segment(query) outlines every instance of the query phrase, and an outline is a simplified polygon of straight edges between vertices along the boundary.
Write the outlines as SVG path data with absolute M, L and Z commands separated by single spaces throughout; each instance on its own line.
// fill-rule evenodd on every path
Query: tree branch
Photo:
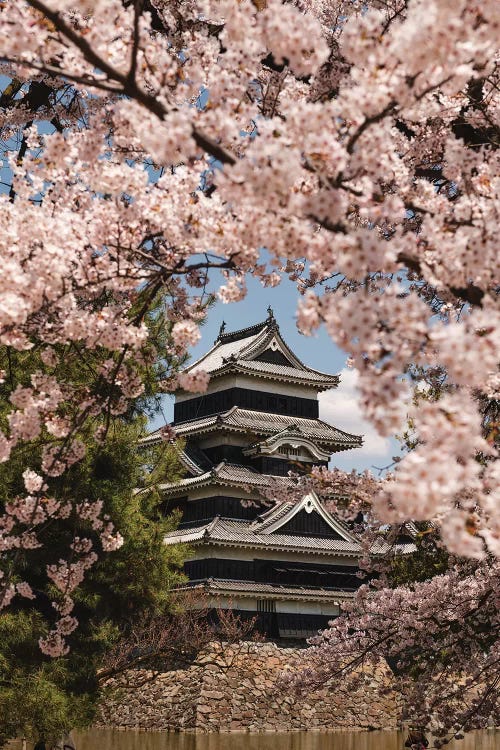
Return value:
M 45 16 L 63 36 L 71 42 L 82 54 L 86 61 L 96 68 L 105 73 L 109 80 L 118 82 L 122 89 L 116 89 L 114 93 L 122 93 L 138 102 L 163 121 L 169 112 L 159 98 L 144 91 L 135 80 L 135 75 L 131 76 L 134 59 L 134 50 L 130 71 L 125 75 L 112 66 L 102 57 L 98 55 L 87 40 L 79 34 L 65 21 L 60 12 L 51 9 L 41 0 L 28 0 L 29 4 Z M 224 164 L 236 164 L 236 159 L 212 139 L 192 125 L 192 135 L 195 143 L 207 153 Z M 58 71 L 59 75 L 65 76 L 64 71 Z

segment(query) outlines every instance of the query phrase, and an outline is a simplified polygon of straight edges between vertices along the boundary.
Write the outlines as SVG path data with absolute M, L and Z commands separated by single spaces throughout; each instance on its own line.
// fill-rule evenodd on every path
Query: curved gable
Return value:
M 324 537 L 340 540 L 344 538 L 314 510 L 309 513 L 304 508 L 298 512 L 286 523 L 278 529 L 280 534 L 303 536 Z
M 304 371 L 308 371 L 308 368 L 299 360 L 288 346 L 281 336 L 277 325 L 274 321 L 268 328 L 264 337 L 255 339 L 245 352 L 240 354 L 240 360 L 247 361 L 258 361 L 282 365 Z
M 311 490 L 299 503 L 292 505 L 286 513 L 280 513 L 277 507 L 276 512 L 276 519 L 272 521 L 272 513 L 268 516 L 265 534 L 274 534 L 272 533 L 308 536 L 318 536 L 318 530 L 322 530 L 320 535 L 357 544 L 357 540 L 353 534 L 349 532 L 347 528 L 326 511 L 315 492 Z
M 266 348 L 262 353 L 255 357 L 252 361 L 264 362 L 266 363 L 282 365 L 285 366 L 292 367 L 295 365 L 287 358 L 286 358 L 282 352 L 278 350 L 274 350 L 271 348 Z

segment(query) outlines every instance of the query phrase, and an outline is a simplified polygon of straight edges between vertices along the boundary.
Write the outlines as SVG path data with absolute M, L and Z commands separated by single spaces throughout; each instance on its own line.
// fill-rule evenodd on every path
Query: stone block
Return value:
M 235 660 L 225 672 L 215 664 L 207 663 L 200 667 L 181 668 L 163 673 L 140 689 L 123 689 L 101 709 L 99 725 L 206 732 L 223 731 L 281 731 L 320 730 L 370 727 L 390 729 L 397 728 L 399 704 L 390 693 L 390 674 L 385 668 L 367 675 L 364 690 L 372 693 L 372 700 L 366 700 L 366 695 L 355 691 L 346 694 L 337 684 L 325 685 L 319 690 L 311 692 L 306 703 L 285 694 L 275 686 L 285 667 L 294 671 L 294 660 L 304 655 L 303 650 L 279 648 L 276 644 L 251 644 L 240 650 L 234 648 Z M 212 661 L 219 652 L 215 647 L 206 651 L 205 660 Z M 387 695 L 381 696 L 380 684 L 389 690 Z M 112 686 L 120 689 L 120 680 L 112 680 Z

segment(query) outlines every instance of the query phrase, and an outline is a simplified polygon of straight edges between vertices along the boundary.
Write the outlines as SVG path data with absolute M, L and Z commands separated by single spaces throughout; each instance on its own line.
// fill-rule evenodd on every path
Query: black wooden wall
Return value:
M 197 581 L 210 579 L 209 578 L 304 587 L 350 591 L 356 590 L 363 581 L 356 574 L 358 570 L 356 566 L 326 565 L 254 559 L 249 561 L 233 559 L 208 558 L 199 560 L 193 560 L 185 563 L 185 571 L 190 580 Z
M 318 400 L 314 399 L 283 395 L 270 392 L 239 388 L 230 388 L 225 390 L 189 399 L 175 404 L 174 409 L 174 422 L 178 423 L 204 416 L 207 416 L 224 412 L 235 406 L 246 409 L 314 419 L 318 418 L 319 412 Z

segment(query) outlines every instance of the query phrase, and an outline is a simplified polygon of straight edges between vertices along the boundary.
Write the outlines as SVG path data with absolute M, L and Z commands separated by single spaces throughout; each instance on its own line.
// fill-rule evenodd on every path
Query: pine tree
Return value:
M 167 442 L 158 447 L 139 448 L 139 441 L 146 431 L 148 412 L 154 411 L 158 395 L 158 382 L 170 363 L 162 362 L 148 369 L 146 391 L 123 416 L 100 414 L 84 427 L 85 456 L 62 475 L 51 479 L 46 494 L 62 502 L 69 501 L 72 508 L 85 500 L 103 502 L 103 511 L 124 539 L 123 547 L 108 554 L 104 552 L 87 573 L 82 583 L 72 594 L 76 606 L 71 614 L 78 619 L 79 627 L 68 637 L 69 653 L 54 659 L 41 653 L 38 642 L 49 630 L 57 615 L 51 603 L 62 599 L 61 593 L 47 580 L 46 566 L 55 563 L 64 555 L 75 536 L 91 538 L 99 549 L 98 534 L 72 510 L 66 519 L 50 519 L 38 535 L 43 544 L 35 549 L 13 550 L 10 561 L 12 579 L 29 582 L 35 599 L 16 597 L 11 606 L 0 615 L 0 746 L 10 738 L 22 736 L 51 740 L 73 728 L 88 726 L 93 719 L 101 691 L 98 674 L 104 655 L 138 622 L 152 616 L 160 616 L 171 611 L 171 589 L 182 580 L 182 549 L 163 545 L 163 534 L 177 523 L 176 517 L 165 518 L 161 511 L 161 499 L 155 485 L 156 477 L 174 480 L 182 475 L 175 448 Z M 17 495 L 25 493 L 22 473 L 27 465 L 35 469 L 40 465 L 42 447 L 50 437 L 42 431 L 39 441 L 20 445 L 13 453 L 10 461 L 0 465 L 0 511 Z M 4 347 L 0 350 L 0 364 L 6 372 L 0 417 L 0 422 L 5 421 L 9 393 L 28 382 L 32 372 L 49 370 L 36 349 L 20 353 Z M 110 354 L 105 350 L 95 350 L 90 361 L 88 351 L 84 362 L 69 356 L 61 359 L 66 363 L 66 372 L 58 371 L 58 378 L 73 386 L 85 380 L 87 368 L 97 369 Z M 150 327 L 159 337 L 168 335 L 155 314 L 150 318 Z M 99 428 L 106 424 L 107 440 L 101 441 Z

